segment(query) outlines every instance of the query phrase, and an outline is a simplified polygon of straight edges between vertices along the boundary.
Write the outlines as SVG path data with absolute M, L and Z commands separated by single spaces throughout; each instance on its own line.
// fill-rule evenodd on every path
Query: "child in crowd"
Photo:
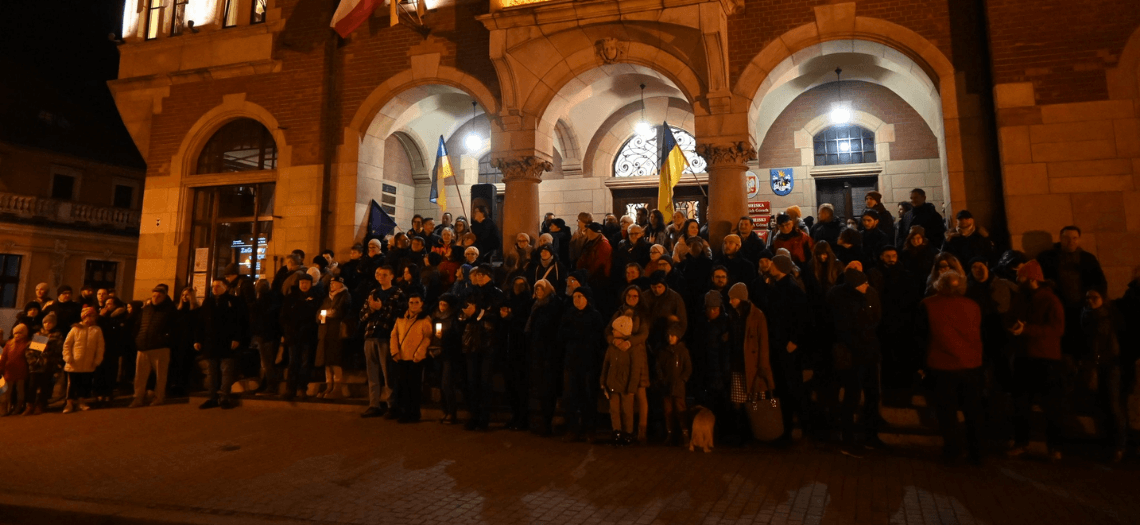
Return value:
M 29 345 L 29 331 L 27 326 L 21 323 L 16 325 L 12 330 L 12 337 L 4 347 L 3 353 L 0 357 L 0 372 L 7 386 L 6 408 L 0 415 L 5 416 L 17 414 L 23 409 L 25 388 L 28 370 L 25 353 Z
M 95 368 L 101 364 L 104 354 L 104 341 L 102 330 L 97 326 L 98 312 L 94 307 L 84 307 L 81 314 L 81 322 L 75 325 L 68 334 L 64 342 L 63 350 L 64 370 L 67 374 L 67 399 L 63 414 L 72 413 L 77 409 L 85 411 L 91 409 L 83 400 L 90 397 Z
M 614 431 L 614 444 L 625 445 L 631 443 L 633 438 L 633 407 L 636 393 L 648 371 L 644 364 L 634 360 L 633 354 L 629 351 L 632 345 L 629 340 L 632 334 L 633 322 L 631 318 L 623 315 L 616 318 L 612 324 L 613 338 L 606 352 L 601 372 L 601 386 L 609 400 L 611 421 Z
M 679 323 L 670 323 L 667 329 L 668 344 L 659 350 L 657 357 L 657 377 L 663 397 L 664 412 L 667 431 L 666 444 L 687 445 L 689 437 L 685 385 L 693 372 L 689 353 L 685 344 L 681 341 L 684 331 Z M 681 436 L 677 434 L 677 428 L 681 428 Z
M 29 374 L 27 395 L 28 399 L 26 408 L 23 415 L 38 415 L 42 414 L 53 391 L 53 378 L 61 363 L 64 339 L 62 334 L 55 330 L 58 320 L 54 312 L 43 317 L 41 330 L 32 337 L 25 355 L 29 370 Z

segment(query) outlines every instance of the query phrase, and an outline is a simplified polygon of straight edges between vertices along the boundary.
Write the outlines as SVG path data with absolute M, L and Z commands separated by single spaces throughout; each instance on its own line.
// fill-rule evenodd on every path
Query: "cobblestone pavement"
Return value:
M 156 408 L 96 410 L 69 415 L 0 418 L 0 493 L 6 501 L 52 508 L 91 503 L 132 510 L 136 516 L 166 513 L 234 523 L 275 520 L 339 523 L 639 523 L 843 523 L 967 524 L 1140 523 L 1140 504 L 1135 496 L 1140 480 L 1135 462 L 1111 468 L 1087 459 L 1069 459 L 1053 464 L 1042 461 L 993 459 L 984 467 L 944 467 L 928 452 L 877 453 L 858 460 L 809 443 L 786 450 L 763 447 L 719 448 L 710 454 L 657 446 L 617 449 L 606 445 L 564 444 L 555 439 L 502 430 L 478 434 L 430 422 L 406 426 L 379 419 L 362 420 L 353 413 L 287 409 L 198 410 L 194 405 L 170 405 Z

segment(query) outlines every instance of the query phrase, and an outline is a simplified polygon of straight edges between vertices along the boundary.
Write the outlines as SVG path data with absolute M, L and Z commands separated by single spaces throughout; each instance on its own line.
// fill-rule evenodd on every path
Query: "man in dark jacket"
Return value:
M 170 361 L 171 343 L 171 334 L 175 319 L 175 306 L 168 296 L 168 286 L 161 283 L 152 289 L 151 301 L 143 307 L 135 340 L 137 350 L 136 369 L 134 385 L 134 399 L 131 404 L 131 408 L 141 407 L 145 401 L 147 380 L 153 368 L 156 379 L 152 406 L 162 405 L 165 399 L 167 374 Z
M 895 239 L 895 225 L 893 216 L 882 203 L 882 196 L 880 192 L 876 191 L 870 191 L 865 196 L 865 204 L 867 210 L 872 210 L 877 213 L 878 222 L 876 227 L 886 235 L 886 238 L 893 242 Z
M 865 446 L 871 448 L 882 445 L 877 435 L 877 423 L 881 418 L 879 411 L 879 374 L 880 346 L 876 330 L 881 319 L 881 310 L 878 294 L 869 284 L 864 273 L 853 268 L 844 270 L 844 284 L 833 287 L 827 294 L 827 302 L 835 330 L 836 340 L 833 352 L 834 366 L 838 372 L 844 391 L 841 413 L 843 432 L 844 454 L 855 457 L 863 456 L 853 447 L 856 428 L 855 414 L 862 396 L 863 410 L 859 422 L 865 437 Z
M 759 263 L 760 256 L 766 249 L 766 242 L 760 238 L 754 230 L 754 224 L 752 218 L 747 216 L 743 216 L 738 221 L 736 234 L 741 238 L 741 255 L 754 266 Z
M 912 226 L 922 226 L 924 230 L 924 236 L 934 248 L 940 249 L 944 241 L 944 235 L 946 230 L 943 218 L 933 204 L 927 203 L 925 191 L 920 188 L 914 188 L 910 194 L 910 200 L 913 208 L 902 216 L 896 236 L 896 246 L 901 248 L 905 246 L 906 237 L 909 233 Z
M 993 265 L 996 254 L 993 243 L 984 232 L 978 228 L 972 215 L 968 210 L 961 210 L 956 214 L 957 226 L 953 231 L 949 232 L 943 250 L 952 253 L 963 263 L 982 256 L 988 265 Z
M 42 311 L 37 319 L 41 319 L 50 313 L 55 313 L 58 319 L 57 326 L 66 335 L 73 325 L 80 322 L 80 316 L 82 307 L 81 303 L 72 299 L 74 293 L 70 285 L 61 285 L 57 291 L 57 297 L 54 301 L 50 301 Z
M 894 246 L 888 245 L 883 247 L 879 255 L 879 265 L 867 273 L 871 287 L 879 293 L 882 309 L 882 318 L 879 328 L 881 346 L 883 354 L 882 367 L 883 384 L 892 387 L 909 388 L 914 385 L 915 372 L 921 367 L 921 357 L 914 349 L 912 340 L 914 315 L 914 309 L 921 297 L 921 292 L 916 285 L 916 280 L 899 261 L 898 251 Z
M 863 260 L 869 263 L 873 263 L 878 260 L 879 254 L 883 246 L 890 244 L 890 239 L 878 226 L 880 222 L 876 211 L 872 210 L 866 210 L 861 218 L 862 234 L 862 241 L 861 245 L 862 249 Z
M 480 205 L 474 207 L 471 224 L 471 232 L 475 234 L 477 239 L 475 245 L 479 250 L 482 261 L 489 262 L 494 258 L 501 248 L 501 238 L 497 227 L 487 214 L 487 207 Z
M 234 352 L 238 347 L 243 336 L 241 322 L 246 316 L 244 303 L 238 297 L 228 293 L 226 280 L 219 278 L 212 281 L 211 296 L 205 299 L 199 309 L 199 323 L 194 343 L 194 349 L 198 352 L 201 359 L 206 362 L 206 386 L 209 398 L 198 407 L 202 409 L 218 407 L 225 409 L 235 408 L 229 397 L 230 389 L 235 379 L 235 367 Z
M 563 218 L 553 218 L 550 222 L 550 233 L 553 239 L 553 246 L 560 262 L 569 267 L 572 263 L 570 256 L 571 234 Z
M 764 312 L 767 319 L 771 364 L 776 384 L 776 396 L 781 398 L 785 433 L 780 440 L 791 441 L 794 418 L 798 416 L 802 426 L 806 426 L 807 404 L 803 379 L 803 365 L 800 346 L 804 341 L 807 328 L 804 314 L 809 308 L 806 294 L 792 275 L 794 263 L 786 255 L 776 255 L 768 271 L 771 279 L 771 285 L 768 291 L 768 307 Z
M 227 293 L 241 300 L 248 309 L 256 301 L 256 295 L 252 281 L 248 277 L 240 275 L 240 271 L 237 264 L 231 263 L 224 268 L 223 275 Z
M 716 257 L 713 264 L 724 266 L 728 273 L 729 278 L 726 288 L 738 283 L 750 284 L 756 277 L 756 263 L 748 260 L 742 256 L 742 240 L 737 234 L 728 234 L 723 240 L 721 254 Z
M 1084 338 L 1079 321 L 1080 313 L 1084 305 L 1084 296 L 1089 289 L 1102 289 L 1107 287 L 1107 281 L 1096 256 L 1083 250 L 1080 245 L 1081 231 L 1079 227 L 1071 225 L 1063 227 L 1060 233 L 1060 242 L 1054 245 L 1053 249 L 1042 252 L 1037 258 L 1045 280 L 1052 281 L 1064 307 L 1066 321 L 1062 347 L 1066 354 L 1080 357 L 1084 352 Z
M 306 273 L 297 276 L 296 288 L 287 295 L 281 311 L 281 324 L 283 333 L 282 342 L 287 346 L 289 359 L 287 378 L 287 389 L 282 399 L 293 400 L 299 388 L 303 392 L 307 392 L 309 371 L 313 358 L 313 351 L 317 335 L 317 314 L 322 300 L 312 296 L 312 277 Z

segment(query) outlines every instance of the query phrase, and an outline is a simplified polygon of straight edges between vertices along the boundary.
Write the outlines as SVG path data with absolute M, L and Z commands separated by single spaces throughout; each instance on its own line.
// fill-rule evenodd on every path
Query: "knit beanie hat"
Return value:
M 666 277 L 666 273 L 661 270 L 657 270 L 652 273 L 649 277 L 649 283 L 652 287 L 652 285 L 661 284 L 665 284 Z
M 782 254 L 775 256 L 772 260 L 773 264 L 782 274 L 792 274 L 794 270 L 794 264 L 792 260 L 789 256 Z
M 72 287 L 69 285 L 64 284 L 66 285 L 62 285 L 57 288 L 57 295 L 61 295 L 65 293 L 72 293 L 73 291 Z
M 704 304 L 705 308 L 718 308 L 722 307 L 723 301 L 722 296 L 719 292 L 714 290 L 710 290 L 705 294 L 704 299 Z
M 684 330 L 681 325 L 677 322 L 670 322 L 667 327 L 666 331 L 667 335 L 671 336 L 675 336 L 681 339 L 684 335 Z
M 1017 272 L 1017 279 L 1020 281 L 1026 279 L 1030 279 L 1040 282 L 1045 280 L 1040 263 L 1036 259 L 1026 262 Z
M 627 337 L 631 335 L 633 327 L 633 322 L 631 318 L 623 315 L 616 318 L 612 324 L 612 328 L 621 335 Z
M 743 283 L 735 283 L 729 290 L 728 294 L 730 299 L 737 299 L 741 301 L 748 301 L 748 291 L 747 286 Z
M 857 287 L 867 283 L 868 281 L 867 276 L 861 271 L 853 268 L 849 268 L 844 271 L 844 281 L 849 285 L 853 287 Z

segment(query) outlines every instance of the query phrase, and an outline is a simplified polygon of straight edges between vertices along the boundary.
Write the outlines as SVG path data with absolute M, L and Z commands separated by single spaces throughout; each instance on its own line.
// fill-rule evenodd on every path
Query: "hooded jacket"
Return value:
M 74 326 L 68 334 L 64 342 L 63 357 L 65 363 L 64 372 L 83 373 L 93 372 L 102 362 L 104 354 L 104 341 L 102 331 L 97 325 L 86 325 L 81 323 Z
M 408 361 L 421 362 L 427 355 L 427 350 L 431 343 L 433 334 L 433 330 L 430 318 L 427 313 L 422 313 L 413 317 L 409 312 L 397 320 L 390 338 L 390 353 L 397 361 Z
M 571 303 L 567 308 L 559 327 L 558 338 L 562 343 L 564 348 L 564 365 L 567 369 L 581 372 L 592 370 L 596 371 L 600 366 L 606 346 L 604 335 L 605 323 L 600 313 L 594 308 L 590 290 L 586 288 L 584 292 L 588 302 L 587 306 L 580 310 Z

